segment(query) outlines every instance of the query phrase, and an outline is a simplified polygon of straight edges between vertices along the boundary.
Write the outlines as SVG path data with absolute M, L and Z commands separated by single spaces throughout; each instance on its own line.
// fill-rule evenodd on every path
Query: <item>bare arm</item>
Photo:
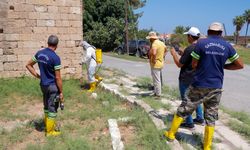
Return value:
M 40 75 L 36 72 L 33 66 L 35 66 L 33 65 L 37 63 L 31 59 L 32 60 L 29 60 L 26 66 L 26 67 L 31 74 L 35 77 L 39 79 L 40 79 Z
M 156 62 L 156 55 L 157 49 L 156 48 L 152 48 L 152 57 L 151 55 L 154 65 Z
M 234 70 L 243 69 L 244 67 L 243 61 L 239 58 L 237 59 L 231 63 L 230 64 L 226 64 L 224 65 L 224 69 L 230 70 Z
M 168 51 L 167 52 L 167 47 L 165 47 L 164 56 L 165 57 L 166 56 Z
M 60 95 L 60 98 L 63 102 L 63 92 L 62 94 L 63 91 L 62 80 L 60 72 L 60 70 L 55 70 L 56 86 L 57 85 Z
M 171 52 L 171 54 L 173 57 L 173 59 L 175 63 L 177 66 L 178 67 L 180 68 L 184 65 L 182 64 L 181 64 L 177 55 L 174 48 L 172 48 L 170 52 Z
M 192 67 L 195 71 L 198 65 L 199 60 L 198 60 L 194 58 L 192 60 Z

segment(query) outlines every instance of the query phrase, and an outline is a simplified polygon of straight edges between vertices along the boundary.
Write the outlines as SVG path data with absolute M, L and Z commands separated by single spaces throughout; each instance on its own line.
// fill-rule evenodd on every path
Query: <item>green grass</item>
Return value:
M 244 64 L 250 64 L 250 49 L 248 48 L 249 49 L 242 47 L 238 47 L 240 48 L 236 48 L 237 52 L 243 60 Z
M 180 91 L 176 88 L 173 88 L 166 85 L 163 85 L 162 90 L 162 94 L 165 96 L 171 96 L 171 98 L 175 98 L 176 99 L 180 97 L 179 92 Z M 139 77 L 141 78 L 137 78 L 136 81 L 137 85 L 136 86 L 144 90 L 148 90 L 149 87 L 152 83 L 152 79 L 148 77 Z
M 240 121 L 245 124 L 250 125 L 250 115 L 245 112 L 240 112 L 232 111 L 224 107 L 220 107 L 221 110 L 224 110 L 222 111 L 228 114 L 233 118 L 235 118 L 239 120 Z
M 148 59 L 144 58 L 142 58 L 130 55 L 126 54 L 122 55 L 118 55 L 117 53 L 111 52 L 107 52 L 109 53 L 104 53 L 104 55 L 106 55 L 118 58 L 126 60 L 134 61 L 139 62 L 137 61 L 142 62 L 148 62 Z
M 246 139 L 250 141 L 250 128 L 249 124 L 243 124 L 236 121 L 230 120 L 228 124 L 230 128 L 244 136 Z
M 118 121 L 119 126 L 133 126 L 135 129 L 131 139 L 125 143 L 125 149 L 170 149 L 161 138 L 161 134 L 155 127 L 151 120 L 143 110 L 135 106 L 131 106 L 117 97 L 107 92 L 100 89 L 96 91 L 98 95 L 98 99 L 92 99 L 88 93 L 80 89 L 80 84 L 78 80 L 72 80 L 74 79 L 64 81 L 65 110 L 63 111 L 59 110 L 57 119 L 59 124 L 61 124 L 62 135 L 58 137 L 51 137 L 47 138 L 44 136 L 44 132 L 37 132 L 33 124 L 29 124 L 25 126 L 16 129 L 10 132 L 3 130 L 0 133 L 0 149 L 4 149 L 14 147 L 18 147 L 21 143 L 25 142 L 24 148 L 28 150 L 59 150 L 94 149 L 111 149 L 111 139 L 108 130 L 108 125 L 107 120 L 111 118 L 119 118 L 128 117 L 135 118 L 124 124 L 119 122 Z M 0 84 L 1 93 L 0 106 L 6 111 L 9 109 L 18 109 L 24 113 L 26 119 L 30 120 L 37 119 L 42 119 L 40 118 L 32 118 L 29 114 L 25 114 L 27 107 L 20 109 L 20 106 L 23 105 L 31 108 L 33 103 L 42 103 L 42 99 L 38 80 L 24 77 L 25 78 L 9 79 L 0 79 L 1 86 Z M 8 114 L 4 119 L 1 115 L 0 121 L 6 121 L 6 118 L 13 118 L 10 120 L 21 120 L 24 116 L 23 115 L 12 117 Z M 103 105 L 104 100 L 109 105 Z M 29 100 L 33 101 L 30 105 Z M 44 110 L 36 110 L 40 112 Z M 118 108 L 125 108 L 123 109 L 116 109 Z M 13 100 L 13 98 L 18 97 Z
M 233 118 L 237 119 L 242 122 L 240 122 L 232 120 L 229 121 L 228 126 L 233 130 L 239 133 L 244 136 L 244 137 L 250 141 L 250 115 L 245 112 L 240 112 L 232 111 L 226 108 L 222 107 L 221 108 L 224 112 L 228 114 Z

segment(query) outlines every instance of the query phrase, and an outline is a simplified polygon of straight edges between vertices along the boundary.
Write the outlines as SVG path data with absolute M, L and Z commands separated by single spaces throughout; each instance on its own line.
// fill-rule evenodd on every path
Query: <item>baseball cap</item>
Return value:
M 217 22 L 213 22 L 212 25 L 211 23 L 208 29 L 208 30 L 219 31 L 223 31 L 223 25 L 221 23 Z
M 186 34 L 198 37 L 200 36 L 200 32 L 198 28 L 194 27 L 192 27 L 186 32 L 183 33 Z
M 50 35 L 48 39 L 48 45 L 57 46 L 59 41 L 58 37 L 54 35 Z

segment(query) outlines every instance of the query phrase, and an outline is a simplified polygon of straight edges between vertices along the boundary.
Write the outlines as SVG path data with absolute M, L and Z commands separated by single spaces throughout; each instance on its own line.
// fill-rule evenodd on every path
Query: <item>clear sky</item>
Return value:
M 152 28 L 158 32 L 163 33 L 172 33 L 175 27 L 179 25 L 188 26 L 194 26 L 198 27 L 203 34 L 206 34 L 207 28 L 211 22 L 217 21 L 225 24 L 227 35 L 232 35 L 235 30 L 232 21 L 235 16 L 242 15 L 246 9 L 250 9 L 250 0 L 147 0 L 146 6 L 140 9 L 136 10 L 136 12 L 144 11 L 143 16 L 139 20 L 139 29 L 147 29 Z M 241 35 L 245 35 L 245 30 L 246 26 L 245 24 L 241 32 Z M 248 35 L 250 35 L 249 30 Z

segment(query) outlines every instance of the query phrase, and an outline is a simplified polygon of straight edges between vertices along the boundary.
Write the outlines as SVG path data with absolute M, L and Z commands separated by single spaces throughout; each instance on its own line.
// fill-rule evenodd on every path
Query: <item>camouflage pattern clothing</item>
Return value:
M 204 117 L 205 121 L 208 126 L 213 126 L 215 125 L 215 121 L 218 120 L 218 113 L 219 105 L 221 97 L 222 89 L 210 88 L 204 88 L 194 87 L 190 86 L 187 92 L 186 91 L 185 99 L 178 108 L 177 111 L 177 115 L 180 117 L 185 118 L 189 115 L 192 114 L 199 104 L 203 103 L 204 107 Z

